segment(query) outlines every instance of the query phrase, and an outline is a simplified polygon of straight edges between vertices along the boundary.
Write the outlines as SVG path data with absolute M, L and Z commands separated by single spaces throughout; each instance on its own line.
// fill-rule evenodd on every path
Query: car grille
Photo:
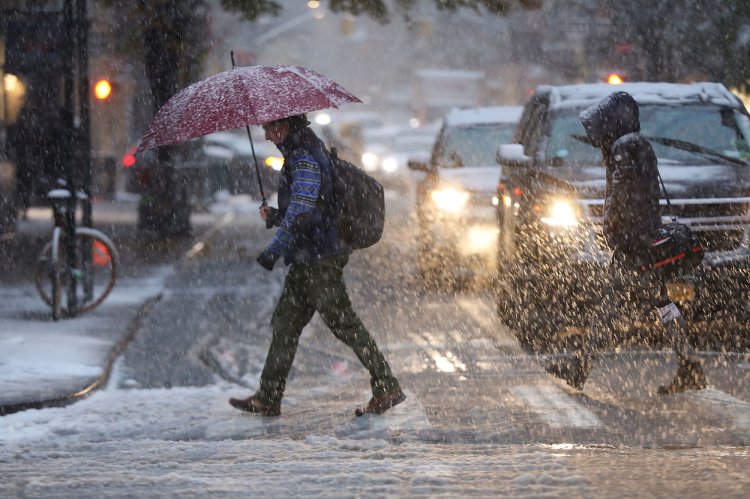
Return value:
M 747 243 L 745 229 L 750 227 L 750 198 L 733 198 L 729 199 L 677 199 L 671 201 L 671 210 L 664 205 L 661 212 L 665 222 L 675 215 L 679 221 L 690 226 L 698 237 L 705 251 L 710 252 L 731 251 Z M 598 241 L 600 245 L 604 243 L 600 230 L 603 216 L 604 206 L 603 200 L 582 200 L 581 204 L 585 207 L 591 220 L 598 229 Z M 667 203 L 662 200 L 662 206 Z
M 471 191 L 471 194 L 466 205 L 476 207 L 493 207 L 493 200 L 494 192 L 483 192 Z

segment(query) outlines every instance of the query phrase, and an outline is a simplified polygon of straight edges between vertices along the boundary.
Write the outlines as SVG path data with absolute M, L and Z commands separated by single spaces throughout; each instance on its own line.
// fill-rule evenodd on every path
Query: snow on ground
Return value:
M 412 398 L 383 416 L 358 418 L 327 407 L 321 411 L 330 415 L 305 412 L 305 390 L 292 390 L 285 401 L 287 412 L 279 418 L 265 418 L 240 413 L 229 406 L 225 399 L 238 393 L 238 386 L 221 383 L 205 387 L 140 390 L 118 390 L 111 387 L 69 407 L 25 411 L 0 418 L 0 496 L 34 497 L 213 497 L 619 497 L 745 497 L 747 448 L 696 448 L 660 449 L 588 447 L 571 444 L 499 445 L 475 444 L 460 441 L 429 443 L 388 429 L 415 424 L 408 420 L 418 406 Z M 333 428 L 347 426 L 360 431 L 340 433 Z M 291 431 L 294 426 L 306 429 L 302 432 Z M 308 425 L 303 418 L 312 416 Z M 324 423 L 333 418 L 333 426 Z
M 562 458 L 544 447 L 503 448 L 480 445 L 427 444 L 414 441 L 393 441 L 382 437 L 381 423 L 395 427 L 412 411 L 371 418 L 347 417 L 344 422 L 362 428 L 356 439 L 313 430 L 294 439 L 285 434 L 285 417 L 265 418 L 239 413 L 226 403 L 228 397 L 237 393 L 237 386 L 220 383 L 209 387 L 150 390 L 105 390 L 69 407 L 20 412 L 0 419 L 0 465 L 6 478 L 0 485 L 0 495 L 6 496 L 22 491 L 26 497 L 57 495 L 95 496 L 118 495 L 229 495 L 282 497 L 323 495 L 331 497 L 429 495 L 493 495 L 498 491 L 516 496 L 540 497 L 562 489 L 575 496 L 591 495 L 587 479 L 574 471 Z M 290 407 L 299 404 L 290 393 Z
M 172 270 L 168 265 L 153 269 L 148 277 L 135 279 L 122 279 L 96 313 L 85 314 L 75 318 L 52 322 L 48 315 L 48 309 L 32 288 L 5 288 L 2 292 L 0 331 L 0 368 L 4 374 L 0 378 L 0 399 L 12 400 L 35 391 L 42 393 L 45 388 L 59 397 L 55 385 L 62 382 L 65 387 L 78 383 L 82 389 L 86 382 L 102 374 L 103 362 L 109 355 L 114 341 L 120 337 L 132 315 L 129 310 L 142 305 L 146 300 L 159 294 L 163 288 L 163 282 Z M 120 311 L 124 311 L 127 317 L 119 318 Z

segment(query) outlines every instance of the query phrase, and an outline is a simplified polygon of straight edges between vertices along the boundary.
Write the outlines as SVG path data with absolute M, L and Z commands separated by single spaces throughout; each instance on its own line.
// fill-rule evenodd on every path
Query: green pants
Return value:
M 399 388 L 398 381 L 393 377 L 390 367 L 371 336 L 353 309 L 347 293 L 343 276 L 343 269 L 349 259 L 347 255 L 291 265 L 285 280 L 283 290 L 272 316 L 272 340 L 261 377 L 258 395 L 263 402 L 273 404 L 280 402 L 283 396 L 287 378 L 292 365 L 302 331 L 317 311 L 335 336 L 354 351 L 360 361 L 370 373 L 373 396 L 377 397 Z

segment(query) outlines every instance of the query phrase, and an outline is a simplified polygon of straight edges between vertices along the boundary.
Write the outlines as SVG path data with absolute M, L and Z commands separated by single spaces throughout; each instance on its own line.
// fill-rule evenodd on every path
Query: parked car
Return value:
M 231 132 L 217 132 L 182 144 L 176 152 L 174 160 L 180 180 L 186 183 L 191 207 L 199 211 L 207 209 L 218 191 L 226 191 L 232 194 L 248 194 L 260 200 L 260 190 L 255 169 L 251 145 L 247 136 Z M 134 156 L 135 146 L 122 157 L 122 166 L 128 169 L 127 191 L 140 194 L 148 190 L 149 183 L 154 180 L 154 165 L 157 160 L 154 150 L 145 151 Z M 260 179 L 267 199 L 278 190 L 279 174 L 284 159 L 275 147 L 262 140 L 254 139 L 253 145 L 258 162 Z
M 258 175 L 255 170 L 253 155 L 253 149 L 258 162 L 260 178 L 263 186 L 264 194 L 268 197 L 278 190 L 279 173 L 283 164 L 283 157 L 276 147 L 267 141 L 254 138 L 252 146 L 245 131 L 240 134 L 229 132 L 218 132 L 200 138 L 205 154 L 217 158 L 225 157 L 226 182 L 217 182 L 209 188 L 214 192 L 220 189 L 226 189 L 232 194 L 249 194 L 259 199 L 261 194 L 258 182 Z M 224 153 L 225 149 L 231 153 L 228 158 Z
M 445 116 L 428 161 L 409 160 L 409 169 L 426 172 L 416 185 L 416 210 L 419 222 L 417 263 L 420 274 L 425 284 L 431 285 L 452 277 L 487 277 L 492 275 L 496 260 L 497 230 L 494 208 L 492 202 L 500 172 L 495 156 L 498 145 L 510 141 L 521 112 L 521 107 L 482 107 L 469 109 L 454 109 Z
M 498 185 L 497 217 L 499 233 L 497 305 L 500 316 L 514 326 L 525 346 L 538 351 L 564 349 L 568 336 L 586 333 L 592 306 L 597 303 L 610 252 L 603 239 L 602 226 L 606 180 L 600 150 L 588 144 L 578 113 L 615 91 L 626 91 L 636 99 L 640 108 L 641 133 L 649 139 L 658 158 L 659 169 L 671 199 L 671 211 L 662 199 L 662 216 L 666 223 L 672 215 L 695 230 L 707 252 L 703 264 L 692 274 L 668 283 L 671 297 L 681 304 L 686 319 L 695 321 L 718 317 L 734 320 L 746 318 L 750 285 L 748 280 L 750 184 L 750 119 L 743 103 L 720 83 L 671 84 L 663 83 L 627 83 L 614 87 L 605 83 L 539 87 L 527 103 L 512 143 L 499 147 L 497 157 L 505 175 Z M 660 341 L 656 328 L 648 341 Z

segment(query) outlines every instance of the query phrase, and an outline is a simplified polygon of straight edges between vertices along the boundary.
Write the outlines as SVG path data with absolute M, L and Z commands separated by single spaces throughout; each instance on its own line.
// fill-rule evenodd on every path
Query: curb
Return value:
M 140 307 L 134 318 L 130 321 L 125 334 L 114 346 L 107 357 L 102 374 L 89 385 L 76 392 L 69 394 L 48 399 L 4 404 L 0 405 L 0 417 L 29 409 L 38 409 L 64 406 L 86 397 L 95 390 L 105 385 L 109 379 L 115 361 L 140 328 L 143 320 L 155 304 L 161 300 L 162 293 L 146 300 Z
M 65 406 L 84 398 L 95 390 L 105 386 L 110 376 L 115 361 L 139 330 L 143 321 L 155 304 L 162 300 L 163 292 L 146 300 L 140 307 L 136 315 L 127 326 L 125 335 L 116 343 L 110 352 L 105 363 L 102 374 L 87 386 L 76 392 L 69 394 L 46 399 L 22 402 L 16 402 L 4 404 L 0 403 L 0 417 L 29 409 L 38 409 Z M 199 237 L 194 245 L 187 253 L 183 255 L 182 259 L 174 264 L 175 268 L 183 268 L 206 249 L 218 232 L 235 218 L 236 214 L 230 211 L 224 215 Z

